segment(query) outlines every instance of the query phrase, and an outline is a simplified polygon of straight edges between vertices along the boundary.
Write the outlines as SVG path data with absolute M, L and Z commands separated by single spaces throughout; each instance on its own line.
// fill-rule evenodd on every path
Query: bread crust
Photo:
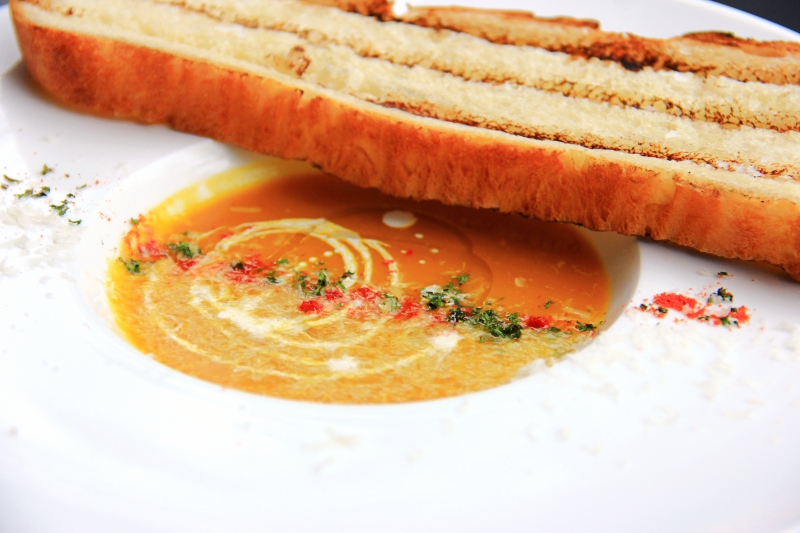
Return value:
M 800 43 L 786 42 L 762 42 L 737 37 L 732 34 L 719 32 L 699 32 L 669 39 L 644 38 L 635 35 L 602 31 L 596 21 L 565 18 L 541 18 L 527 12 L 479 9 L 456 6 L 446 7 L 413 7 L 399 19 L 420 26 L 468 33 L 498 44 L 530 45 L 585 58 L 594 58 L 618 62 L 630 70 L 640 70 L 647 67 L 657 70 L 672 70 L 707 75 L 722 75 L 741 81 L 754 81 L 777 84 L 800 84 Z
M 367 16 L 374 16 L 382 20 L 390 20 L 394 18 L 391 2 L 383 0 L 302 0 L 306 3 L 324 6 L 335 7 L 344 11 L 357 13 Z
M 724 257 L 763 260 L 781 267 L 800 280 L 800 207 L 789 199 L 756 198 L 729 188 L 702 184 L 681 164 L 548 141 L 537 141 L 497 132 L 428 119 L 316 90 L 195 59 L 99 37 L 72 33 L 35 24 L 25 18 L 17 0 L 10 1 L 22 55 L 33 78 L 58 99 L 91 112 L 169 126 L 262 153 L 304 161 L 358 186 L 375 187 L 391 195 L 518 213 L 543 219 L 576 223 L 592 229 L 668 240 Z

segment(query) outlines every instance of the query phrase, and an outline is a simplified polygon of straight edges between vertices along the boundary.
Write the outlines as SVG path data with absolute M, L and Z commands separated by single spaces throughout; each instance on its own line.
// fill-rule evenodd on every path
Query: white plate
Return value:
M 723 281 L 739 302 L 753 309 L 754 321 L 738 331 L 656 319 L 629 308 L 588 348 L 509 386 L 452 399 L 393 406 L 334 406 L 285 401 L 227 390 L 181 375 L 139 354 L 118 338 L 95 309 L 103 309 L 100 259 L 117 236 L 125 213 L 246 156 L 214 143 L 167 130 L 77 114 L 53 104 L 33 87 L 24 69 L 17 65 L 4 75 L 0 87 L 0 165 L 5 175 L 45 180 L 55 201 L 76 190 L 78 204 L 67 216 L 84 221 L 76 228 L 47 212 L 48 200 L 17 202 L 4 190 L 0 201 L 0 531 L 19 532 L 415 531 L 772 532 L 800 530 L 800 285 L 770 267 L 714 258 L 672 246 L 641 241 L 631 249 L 633 305 L 659 292 L 711 286 L 722 269 L 735 275 Z M 503 3 L 506 7 L 600 19 L 605 28 L 661 37 L 701 29 L 723 29 L 762 39 L 798 39 L 797 34 L 722 6 L 694 1 L 574 0 L 555 2 Z M 0 11 L 0 69 L 11 67 L 17 58 L 5 8 Z M 43 178 L 37 174 L 45 163 L 56 170 Z

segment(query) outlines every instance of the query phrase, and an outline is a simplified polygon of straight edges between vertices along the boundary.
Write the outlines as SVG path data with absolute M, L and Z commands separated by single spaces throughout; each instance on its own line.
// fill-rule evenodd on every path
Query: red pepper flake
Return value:
M 421 307 L 419 304 L 413 301 L 409 298 L 405 298 L 402 302 L 400 307 L 395 317 L 397 319 L 405 319 L 412 318 L 418 315 L 420 311 Z
M 150 240 L 139 246 L 138 251 L 142 255 L 143 259 L 148 258 L 152 260 L 159 259 L 165 255 L 164 249 L 159 243 L 154 240 Z
M 373 300 L 377 298 L 380 294 L 380 293 L 371 289 L 367 287 L 361 287 L 353 291 L 353 297 L 363 300 Z
M 534 329 L 544 329 L 550 327 L 550 321 L 548 318 L 541 316 L 529 316 L 524 322 L 526 327 Z
M 395 260 L 393 259 L 386 259 L 388 260 L 384 260 L 383 263 L 385 265 L 390 265 L 395 263 Z
M 325 298 L 330 301 L 339 299 L 343 298 L 344 294 L 340 289 L 334 287 L 332 288 L 327 288 L 325 292 Z
M 193 259 L 189 259 L 191 260 L 181 261 L 177 261 L 176 263 L 177 265 L 181 270 L 186 271 L 197 263 L 197 260 Z
M 405 255 L 410 256 L 414 254 L 414 251 L 412 250 L 404 250 L 401 252 Z
M 660 307 L 686 313 L 691 312 L 696 310 L 698 303 L 696 299 L 676 293 L 663 293 L 656 295 L 653 299 L 653 303 Z
M 731 312 L 728 316 L 730 319 L 735 320 L 740 324 L 748 322 L 750 318 L 747 307 L 745 305 L 740 307 L 731 309 Z
M 324 310 L 323 304 L 318 300 L 307 300 L 300 303 L 299 310 L 302 312 L 309 314 L 311 313 L 322 314 Z

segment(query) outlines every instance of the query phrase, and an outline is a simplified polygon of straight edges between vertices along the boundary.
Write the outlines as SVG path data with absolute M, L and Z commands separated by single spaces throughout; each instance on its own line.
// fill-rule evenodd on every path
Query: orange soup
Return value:
M 385 403 L 431 399 L 477 391 L 507 383 L 535 359 L 555 359 L 587 342 L 602 324 L 609 302 L 610 284 L 602 263 L 590 244 L 573 227 L 483 211 L 392 198 L 369 189 L 360 189 L 312 170 L 281 173 L 283 162 L 270 160 L 219 175 L 172 197 L 148 213 L 134 219 L 121 244 L 120 257 L 110 265 L 109 299 L 118 325 L 134 346 L 181 372 L 228 387 L 288 399 L 345 403 Z

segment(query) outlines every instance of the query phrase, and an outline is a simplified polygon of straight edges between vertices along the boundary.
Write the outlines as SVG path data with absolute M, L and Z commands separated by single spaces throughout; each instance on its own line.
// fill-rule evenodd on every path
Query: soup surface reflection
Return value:
M 601 325 L 608 306 L 610 283 L 599 258 L 589 243 L 570 226 L 427 202 L 413 202 L 354 187 L 295 163 L 269 160 L 218 175 L 183 191 L 136 219 L 123 239 L 118 260 L 109 265 L 109 298 L 117 323 L 132 344 L 167 365 L 192 376 L 237 389 L 290 399 L 346 403 L 389 403 L 438 398 L 477 391 L 507 383 L 533 360 L 557 358 L 587 342 Z

